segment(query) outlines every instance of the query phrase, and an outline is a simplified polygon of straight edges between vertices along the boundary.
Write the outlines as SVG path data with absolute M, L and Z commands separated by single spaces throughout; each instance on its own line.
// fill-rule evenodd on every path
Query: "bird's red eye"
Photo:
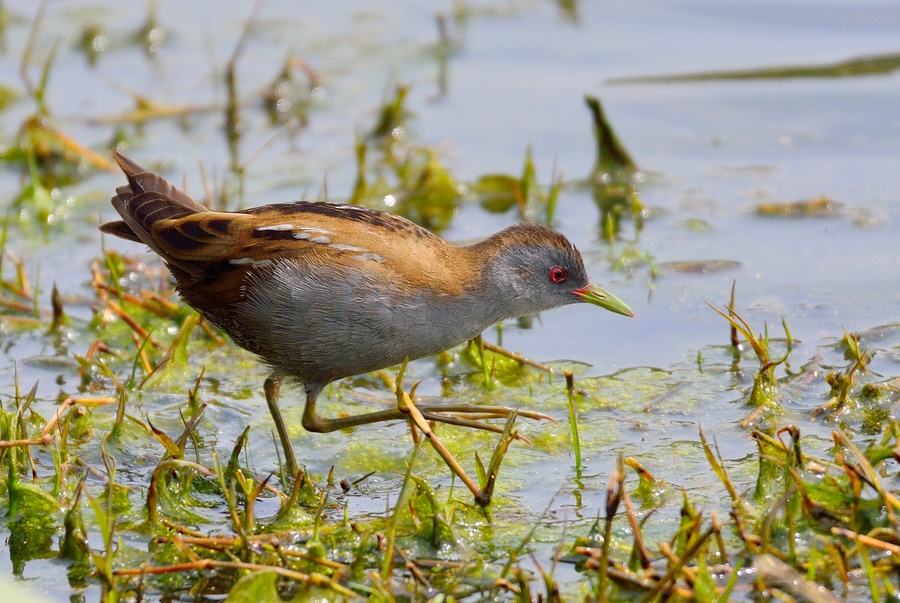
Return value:
M 555 283 L 559 283 L 564 282 L 567 278 L 567 272 L 565 268 L 558 266 L 554 266 L 556 267 L 551 268 L 549 273 L 551 281 Z

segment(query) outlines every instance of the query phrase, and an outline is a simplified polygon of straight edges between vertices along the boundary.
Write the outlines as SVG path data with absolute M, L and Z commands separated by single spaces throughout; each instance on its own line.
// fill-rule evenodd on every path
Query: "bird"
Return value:
M 111 153 L 128 180 L 110 201 L 121 219 L 99 225 L 102 232 L 146 245 L 163 259 L 182 299 L 228 335 L 239 346 L 259 356 L 272 369 L 263 386 L 267 404 L 280 439 L 288 472 L 295 476 L 299 466 L 278 404 L 281 384 L 286 378 L 302 383 L 306 393 L 301 425 L 309 432 L 328 432 L 380 421 L 406 418 L 398 408 L 330 419 L 318 415 L 315 402 L 325 386 L 334 381 L 440 353 L 480 335 L 483 330 L 505 319 L 532 315 L 564 305 L 586 302 L 625 316 L 634 316 L 628 305 L 589 280 L 580 253 L 562 234 L 545 226 L 527 223 L 513 225 L 479 242 L 462 246 L 454 245 L 401 216 L 361 206 L 302 201 L 261 206 L 237 212 L 212 211 L 158 175 L 147 170 L 114 149 Z

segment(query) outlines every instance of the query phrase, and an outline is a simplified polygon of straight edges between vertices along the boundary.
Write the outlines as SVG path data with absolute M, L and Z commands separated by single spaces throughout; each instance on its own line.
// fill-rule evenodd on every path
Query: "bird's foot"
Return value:
M 486 509 L 491 502 L 494 486 L 501 462 L 510 443 L 519 437 L 513 429 L 518 414 L 516 410 L 503 407 L 490 407 L 493 411 L 490 416 L 505 416 L 508 420 L 503 428 L 478 421 L 453 415 L 444 415 L 450 408 L 463 409 L 452 412 L 470 413 L 472 408 L 476 409 L 480 413 L 485 407 L 472 407 L 467 405 L 419 407 L 414 403 L 415 384 L 408 394 L 402 387 L 402 376 L 406 366 L 404 361 L 396 381 L 397 408 L 400 412 L 406 414 L 410 423 L 421 432 L 449 467 L 460 479 L 473 494 L 478 505 Z M 480 485 L 471 479 L 430 427 L 428 421 L 437 421 L 494 431 L 502 434 L 488 467 L 484 467 L 476 454 L 476 460 L 479 469 Z
M 556 422 L 553 418 L 545 414 L 532 411 L 526 411 L 500 406 L 479 406 L 467 404 L 443 405 L 415 405 L 425 420 L 487 431 L 500 434 L 504 433 L 505 427 L 501 425 L 482 422 L 487 419 L 508 418 L 512 416 L 529 418 L 535 420 L 546 420 Z M 513 438 L 531 445 L 531 441 L 515 432 Z

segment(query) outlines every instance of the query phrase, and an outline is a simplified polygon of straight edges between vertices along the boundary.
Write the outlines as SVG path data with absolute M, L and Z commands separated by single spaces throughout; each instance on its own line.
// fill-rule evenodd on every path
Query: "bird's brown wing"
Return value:
M 470 280 L 465 264 L 450 258 L 459 250 L 423 228 L 402 217 L 363 207 L 322 203 L 302 202 L 264 206 L 241 212 L 212 212 L 158 175 L 151 173 L 115 151 L 114 156 L 128 178 L 129 185 L 118 188 L 112 203 L 123 220 L 102 225 L 101 230 L 119 237 L 144 243 L 160 255 L 170 267 L 182 290 L 189 288 L 221 297 L 223 303 L 238 299 L 247 271 L 259 271 L 276 262 L 288 260 L 317 269 L 338 264 L 367 269 L 390 281 L 406 281 L 410 287 L 429 287 L 442 294 L 459 294 Z

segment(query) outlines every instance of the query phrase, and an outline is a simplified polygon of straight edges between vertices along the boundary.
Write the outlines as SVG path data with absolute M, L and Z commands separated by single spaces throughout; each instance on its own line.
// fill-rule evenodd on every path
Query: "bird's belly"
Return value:
M 259 354 L 276 370 L 305 382 L 322 384 L 344 377 L 372 371 L 398 364 L 406 358 L 414 359 L 435 354 L 471 339 L 494 321 L 472 316 L 467 298 L 435 295 L 429 291 L 401 292 L 397 288 L 367 281 L 365 275 L 350 275 L 327 283 L 298 281 L 297 275 L 276 272 L 262 287 L 255 286 L 245 302 L 236 306 L 234 313 L 238 323 L 244 325 L 239 335 L 230 334 L 245 347 Z

